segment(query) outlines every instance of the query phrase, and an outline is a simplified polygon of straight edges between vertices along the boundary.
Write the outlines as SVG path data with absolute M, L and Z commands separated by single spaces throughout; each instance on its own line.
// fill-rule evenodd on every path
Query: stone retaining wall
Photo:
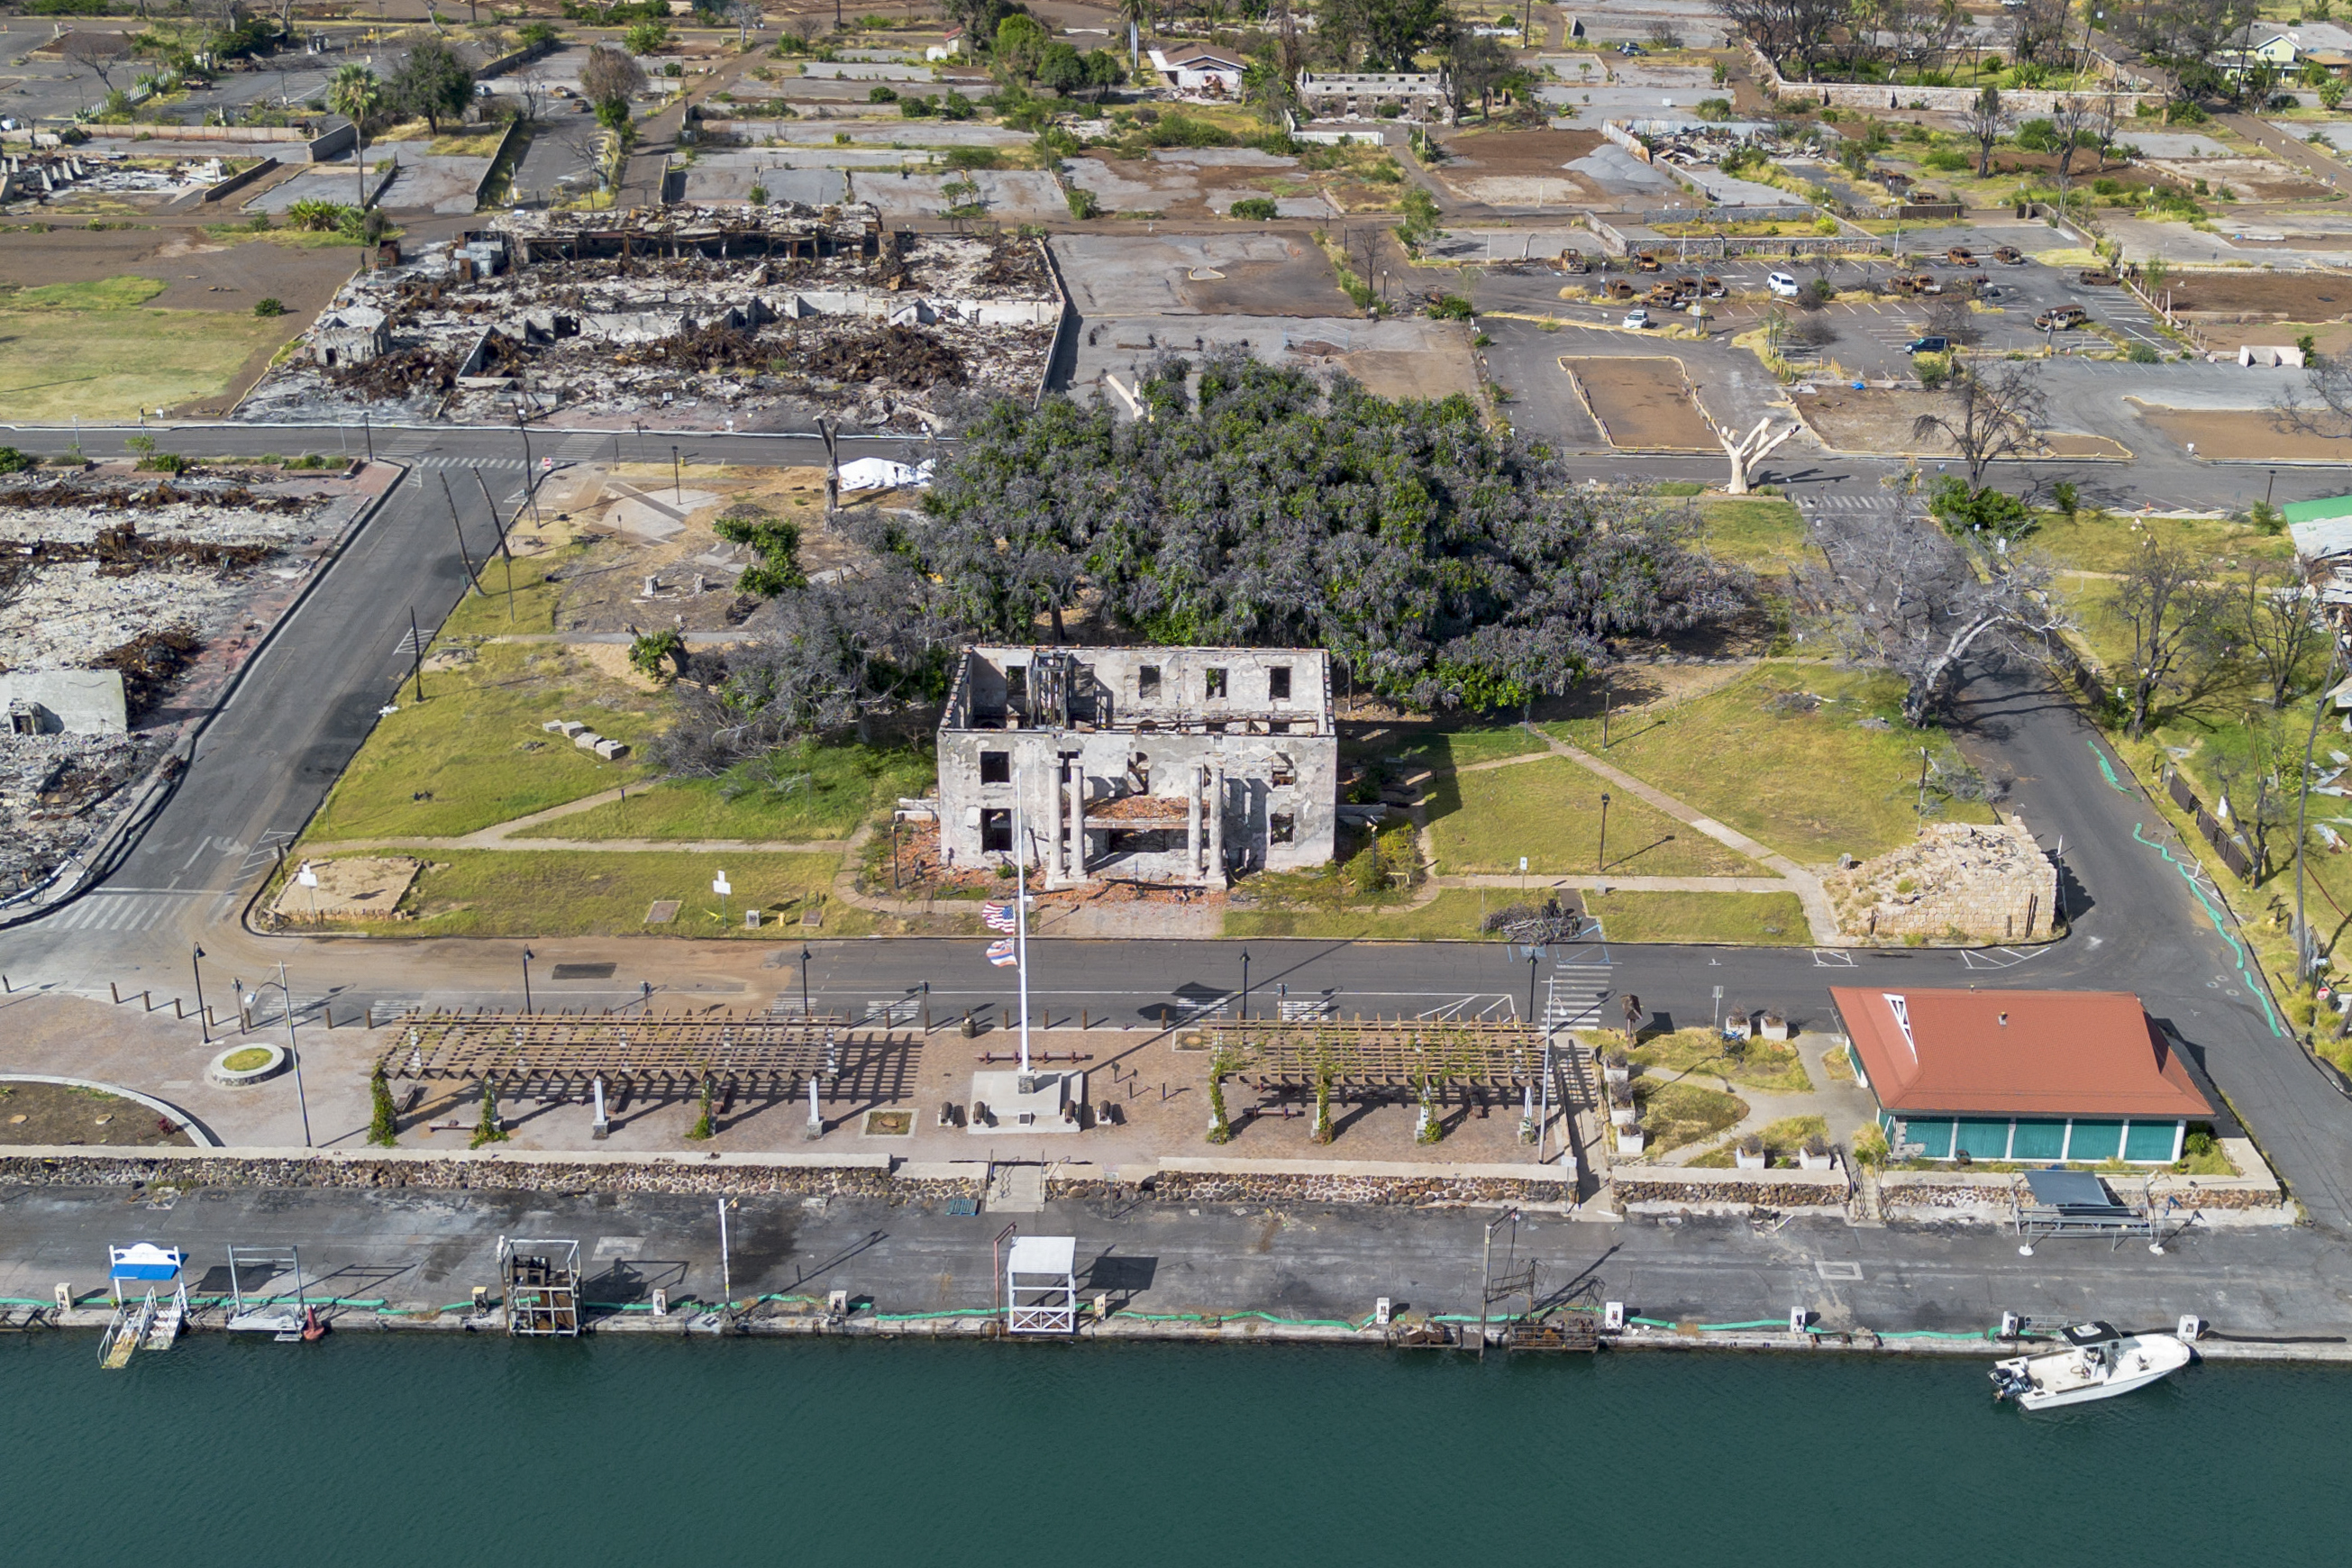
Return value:
M 1643 1169 L 1621 1165 L 1612 1173 L 1612 1184 L 1619 1204 L 1735 1204 L 1777 1207 L 1843 1207 L 1849 1195 L 1846 1181 L 1842 1172 L 1761 1171 L 1703 1172 L 1669 1168 Z
M 1819 104 L 1876 110 L 1920 108 L 1941 112 L 1966 111 L 1979 100 L 1980 89 L 1973 87 L 1929 87 L 1902 84 L 1789 81 L 1751 40 L 1743 36 L 1738 39 L 1762 90 L 1774 97 L 1801 98 Z M 2049 89 L 2003 89 L 2000 103 L 2012 115 L 2021 118 L 2051 115 L 2057 101 L 2069 94 Z M 2075 95 L 2105 102 L 2111 95 L 2119 117 L 2128 118 L 2138 104 L 2162 109 L 2167 100 L 2161 93 L 2121 91 L 2110 95 L 2102 90 Z
M 1422 1177 L 1344 1174 L 1162 1172 L 1154 1179 L 1150 1194 L 1161 1202 L 1284 1204 L 1328 1203 L 1374 1205 L 1417 1206 L 1447 1203 L 1572 1202 L 1576 1194 L 1572 1179 L 1542 1180 L 1433 1175 Z
M 692 1161 L 583 1161 L 561 1158 L 425 1157 L 279 1154 L 205 1156 L 76 1152 L 0 1153 L 0 1185 L 130 1186 L 134 1185 L 495 1190 L 500 1189 L 846 1196 L 910 1199 L 979 1194 L 978 1180 L 894 1180 L 886 1163 L 818 1164 Z

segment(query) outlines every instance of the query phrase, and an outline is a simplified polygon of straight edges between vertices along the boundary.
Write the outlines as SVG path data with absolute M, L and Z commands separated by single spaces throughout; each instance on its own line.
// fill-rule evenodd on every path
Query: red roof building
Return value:
M 2213 1113 L 2183 1061 L 2131 993 L 1832 988 L 1832 1000 L 1845 1028 L 1854 1070 L 1876 1099 L 1891 1146 L 1902 1156 L 2044 1162 L 2166 1163 L 2179 1158 L 2188 1122 Z

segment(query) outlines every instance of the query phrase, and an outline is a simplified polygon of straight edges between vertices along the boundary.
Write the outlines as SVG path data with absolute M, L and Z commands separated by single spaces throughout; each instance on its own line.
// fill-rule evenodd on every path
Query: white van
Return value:
M 1800 291 L 1800 287 L 1794 277 L 1785 272 L 1774 271 L 1768 275 L 1768 286 L 1770 292 L 1776 297 L 1794 299 Z

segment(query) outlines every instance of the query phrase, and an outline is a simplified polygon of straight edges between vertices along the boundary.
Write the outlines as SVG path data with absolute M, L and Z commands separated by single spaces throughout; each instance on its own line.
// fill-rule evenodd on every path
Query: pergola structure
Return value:
M 1353 1095 L 1428 1091 L 1441 1097 L 1447 1089 L 1514 1090 L 1539 1081 L 1545 1060 L 1543 1029 L 1520 1021 L 1359 1018 L 1345 1020 L 1221 1021 L 1207 1027 L 1212 1051 L 1223 1053 L 1231 1068 L 1277 1091 L 1311 1089 L 1321 1080 Z M 1565 1042 L 1554 1045 L 1556 1054 L 1566 1049 Z
M 379 1060 L 385 1076 L 420 1082 L 488 1082 L 500 1094 L 551 1100 L 589 1095 L 601 1084 L 607 1093 L 635 1092 L 656 1099 L 691 1099 L 709 1084 L 715 1094 L 783 1099 L 818 1083 L 827 1095 L 888 1100 L 911 1095 L 922 1041 L 920 1030 L 852 1026 L 845 1019 L 727 1012 L 694 1015 L 433 1014 L 413 1017 Z

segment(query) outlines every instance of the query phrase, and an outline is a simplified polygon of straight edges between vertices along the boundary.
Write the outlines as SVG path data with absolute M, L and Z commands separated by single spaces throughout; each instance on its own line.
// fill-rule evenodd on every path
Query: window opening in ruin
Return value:
M 1150 786 L 1150 759 L 1147 754 L 1139 752 L 1132 754 L 1129 763 L 1129 773 L 1137 793 L 1149 793 Z
M 1160 684 L 1160 668 L 1157 666 L 1147 665 L 1139 667 L 1137 673 L 1137 688 L 1139 700 L 1150 700 L 1159 698 Z
M 1295 833 L 1295 819 L 1293 815 L 1285 813 L 1269 814 L 1268 822 L 1268 843 L 1275 845 L 1286 845 L 1294 842 Z
M 1275 666 L 1268 668 L 1268 689 L 1270 700 L 1288 700 L 1292 694 L 1291 679 L 1292 671 L 1289 666 Z
M 1165 829 L 1113 829 L 1107 833 L 1107 850 L 1110 855 L 1173 853 L 1181 850 L 1183 835 L 1180 832 Z
M 1009 809 L 984 808 L 982 813 L 982 848 L 984 853 L 1009 853 L 1013 849 L 1013 814 Z
M 1277 756 L 1270 769 L 1270 782 L 1273 787 L 1283 788 L 1295 787 L 1297 784 L 1297 772 L 1295 764 L 1287 759 Z
M 1016 665 L 1006 668 L 1005 675 L 1008 706 L 1017 710 L 1024 708 L 1028 700 L 1028 672 L 1026 665 Z
M 981 754 L 981 769 L 980 779 L 982 784 L 1009 784 L 1011 780 L 1011 756 L 1009 752 L 998 751 L 983 751 Z
M 1227 693 L 1227 668 L 1213 666 L 1206 670 L 1206 699 L 1213 700 L 1223 700 Z

